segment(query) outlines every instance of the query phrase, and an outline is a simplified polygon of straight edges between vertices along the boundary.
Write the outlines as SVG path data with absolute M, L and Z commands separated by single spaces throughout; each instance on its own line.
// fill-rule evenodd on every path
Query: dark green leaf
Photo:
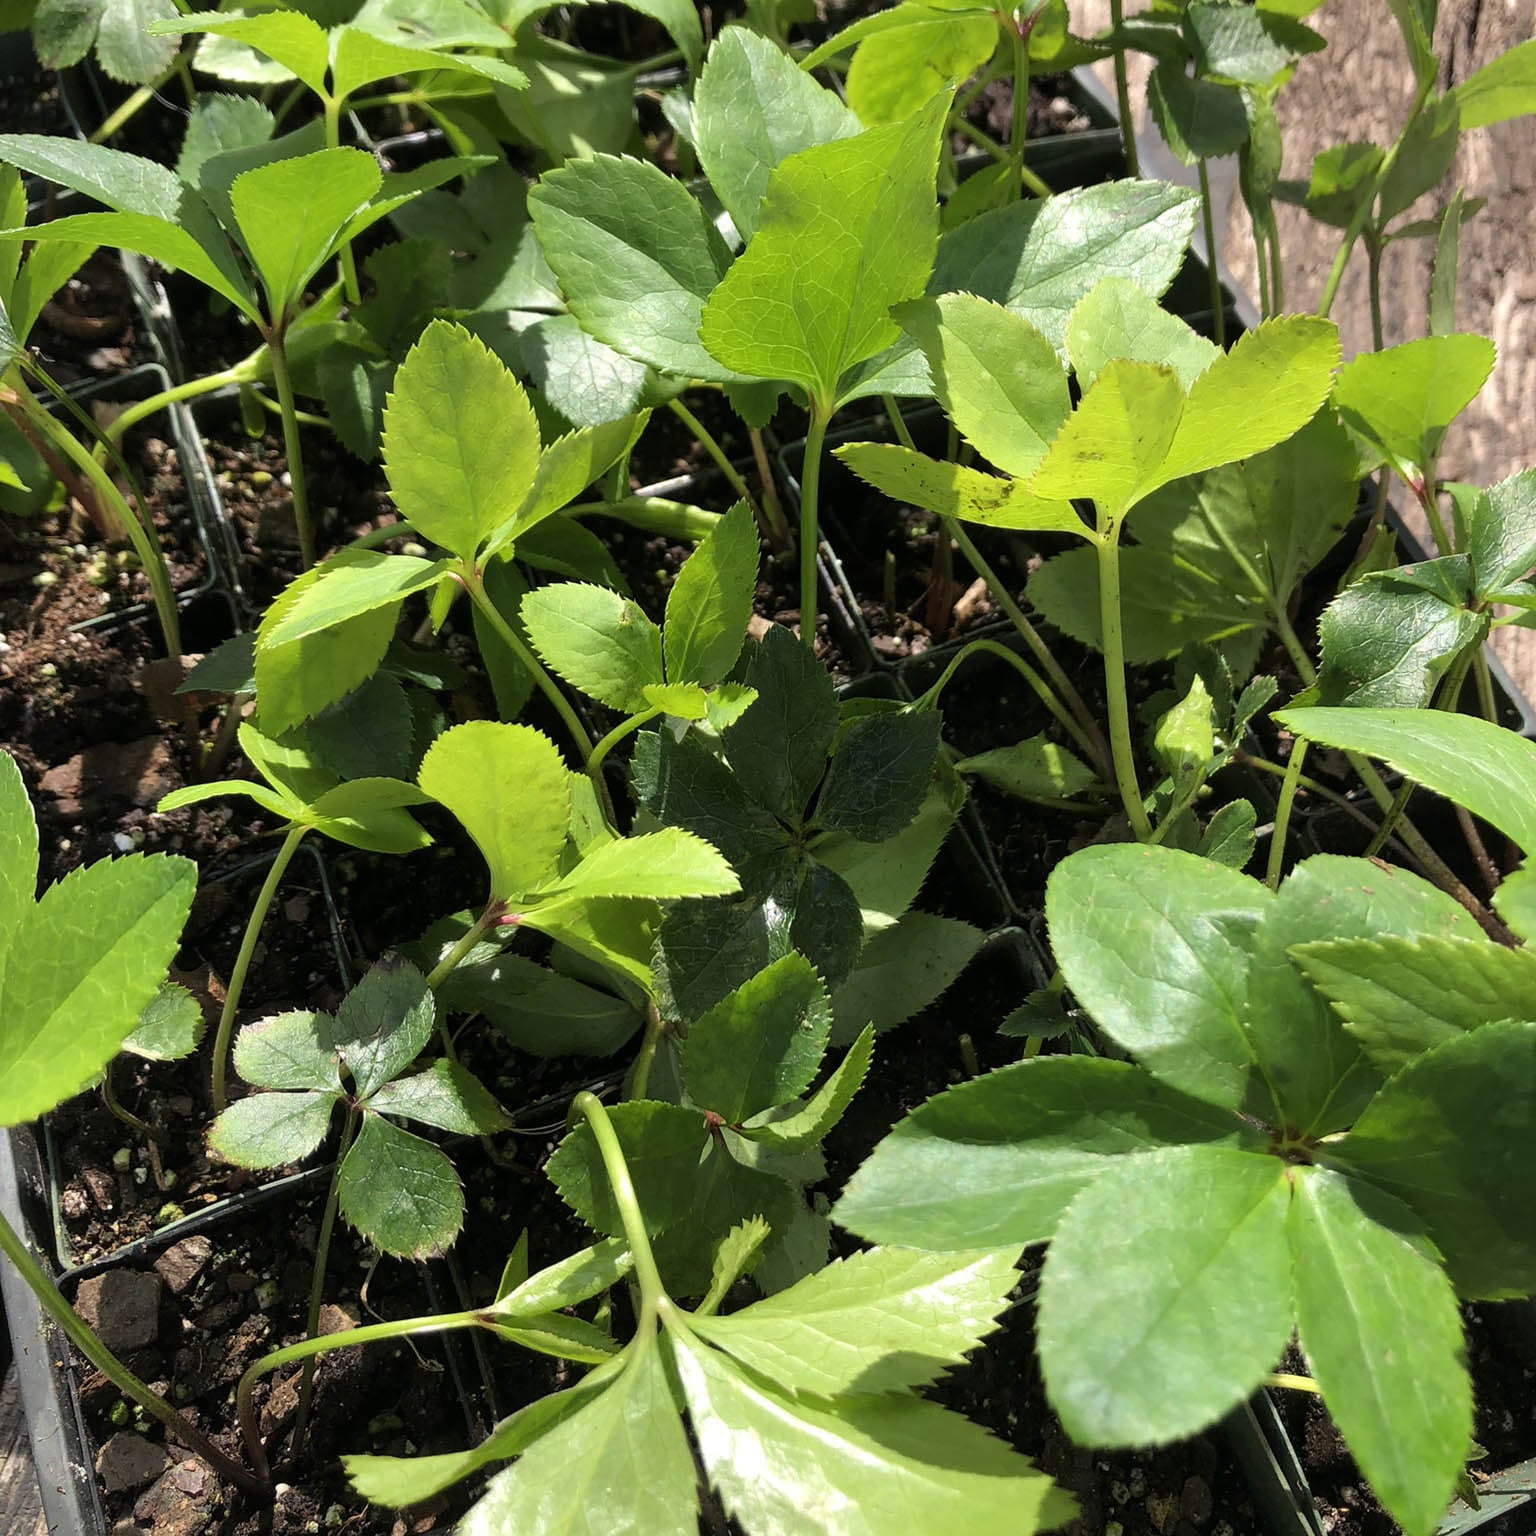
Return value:
M 695 549 L 681 569 L 668 596 L 664 630 L 666 676 L 671 683 L 693 682 L 709 687 L 720 682 L 733 667 L 741 651 L 755 593 L 759 551 L 756 524 L 746 503 L 738 500 Z
M 914 819 L 931 781 L 940 744 L 941 719 L 933 710 L 917 713 L 891 712 L 866 716 L 855 721 L 839 740 L 815 810 L 815 825 L 869 842 L 880 842 L 894 835 Z
M 922 912 L 911 912 L 882 928 L 864 943 L 854 969 L 832 996 L 834 1019 L 831 1044 L 848 1045 L 867 1024 L 878 1033 L 901 1023 L 932 1004 L 947 989 L 979 950 L 983 937 L 979 929 L 958 920 Z
M 396 954 L 377 962 L 343 1000 L 335 1018 L 334 1042 L 359 1098 L 368 1099 L 405 1070 L 431 1039 L 435 1022 L 434 999 L 418 969 Z
M 233 1064 L 242 1080 L 266 1089 L 309 1090 L 339 1094 L 342 1090 L 334 1022 L 329 1014 L 306 1011 L 293 1011 L 244 1025 L 236 1039 Z
M 146 1059 L 160 1061 L 178 1060 L 192 1053 L 201 1041 L 205 1030 L 205 1023 L 201 1007 L 191 993 L 179 984 L 164 984 L 142 1012 L 137 1027 L 123 1042 L 123 1050 Z
M 263 1169 L 279 1167 L 300 1160 L 312 1153 L 326 1136 L 337 1099 L 331 1094 L 318 1092 L 274 1093 L 262 1092 L 235 1102 L 220 1114 L 209 1129 L 209 1147 L 216 1155 L 240 1167 Z
M 399 1258 L 420 1259 L 443 1252 L 455 1239 L 463 1222 L 464 1202 L 460 1181 L 446 1155 L 436 1146 L 371 1112 L 365 1112 L 356 1138 L 343 1160 L 338 1182 L 340 1212 L 345 1220 L 382 1252 Z
M 478 1080 L 458 1063 L 440 1059 L 414 1075 L 395 1078 L 373 1093 L 368 1107 L 377 1113 L 415 1121 L 460 1135 L 486 1135 L 506 1128 L 510 1123 L 498 1104 Z

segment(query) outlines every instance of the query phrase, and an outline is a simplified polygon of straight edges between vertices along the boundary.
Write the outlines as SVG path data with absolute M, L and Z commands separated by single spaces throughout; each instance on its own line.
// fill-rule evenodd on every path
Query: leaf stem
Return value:
M 1025 172 L 1025 151 L 1027 132 L 1027 110 L 1030 74 L 1029 53 L 1027 39 L 1028 27 L 1021 25 L 1016 12 L 1007 23 L 1012 57 L 1013 87 L 1010 131 L 1010 156 L 1015 172 L 1014 193 L 1016 197 Z
M 475 921 L 446 953 L 425 979 L 425 986 L 434 993 L 482 939 L 505 909 L 500 900 L 492 900 Z
M 649 1002 L 646 1009 L 646 1020 L 643 1038 L 624 1093 L 625 1099 L 643 1099 L 646 1095 L 650 1074 L 661 1039 L 666 1031 L 666 1025 L 655 1002 Z
M 641 530 L 696 544 L 709 534 L 719 522 L 721 514 L 658 496 L 631 495 L 620 500 L 579 503 L 564 509 L 568 516 L 583 516 L 598 514 L 612 517 Z
M 1276 1372 L 1265 1374 L 1262 1384 L 1265 1388 L 1295 1390 L 1320 1395 L 1322 1390 L 1318 1383 L 1313 1378 L 1291 1373 Z
M 1149 841 L 1152 831 L 1138 784 L 1127 693 L 1121 603 L 1118 518 L 1103 518 L 1095 544 L 1098 562 L 1101 621 L 1110 744 L 1116 781 L 1128 820 L 1138 841 Z
M 296 404 L 288 364 L 282 324 L 275 324 L 265 332 L 280 410 L 285 454 L 289 478 L 293 512 L 299 540 L 302 566 L 306 571 L 315 564 L 316 552 L 314 531 L 310 516 Z
M 766 522 L 765 530 L 771 545 L 776 551 L 782 552 L 793 548 L 793 538 L 787 522 L 769 462 L 762 432 L 759 428 L 748 426 L 748 435 L 761 488 L 761 506 Z
M 1302 781 L 1302 771 L 1309 743 L 1306 738 L 1297 738 L 1294 742 L 1283 780 L 1272 830 L 1266 876 L 1266 882 L 1271 890 L 1278 890 L 1281 880 L 1288 829 L 1298 789 Z
M 114 136 L 145 106 L 184 64 L 182 53 L 178 47 L 178 53 L 169 66 L 154 80 L 137 88 L 115 109 L 111 112 L 89 137 L 87 142 L 93 145 L 101 145 Z
M 317 1336 L 330 1248 L 336 1221 L 343 1164 L 356 1133 L 359 1111 L 349 1107 L 343 1126 L 317 1238 L 305 1327 L 306 1338 Z M 314 1361 L 312 1356 L 306 1363 L 301 1381 L 293 1444 L 293 1454 L 297 1458 L 302 1452 L 310 1413 L 314 1381 Z
M 357 306 L 361 300 L 361 291 L 350 239 L 342 241 L 338 255 L 348 306 Z M 324 109 L 324 143 L 327 148 L 340 147 L 339 121 L 342 99 L 325 93 L 322 98 Z
M 668 1299 L 657 1268 L 638 1201 L 623 1152 L 604 1105 L 591 1091 L 581 1091 L 573 1099 L 572 1112 L 581 1114 L 591 1126 L 620 1213 L 644 1303 L 651 1308 Z
M 589 769 L 594 772 L 598 771 L 609 752 L 625 738 L 653 719 L 665 713 L 664 709 L 656 707 L 635 714 L 622 721 L 606 734 L 594 748 L 589 763 Z
M 1140 177 L 1139 158 L 1132 119 L 1125 47 L 1122 43 L 1116 46 L 1114 53 L 1114 67 L 1117 107 L 1121 125 L 1128 176 L 1133 179 Z M 1111 27 L 1117 31 L 1123 24 L 1123 0 L 1110 0 Z
M 1218 267 L 1213 205 L 1206 159 L 1202 157 L 1197 162 L 1206 253 L 1206 263 L 1212 315 L 1213 339 L 1219 348 L 1225 348 L 1225 326 L 1224 303 Z
M 162 1144 L 166 1138 L 162 1133 L 128 1110 L 119 1100 L 113 1080 L 113 1074 L 118 1058 L 114 1058 L 104 1070 L 100 1087 L 104 1107 L 116 1118 L 137 1135 L 155 1144 Z
M 832 409 L 825 401 L 817 400 L 813 402 L 805 440 L 800 501 L 799 558 L 800 636 L 803 644 L 814 653 L 816 634 L 817 593 L 818 507 L 819 483 L 824 440 Z
M 280 883 L 309 827 L 295 823 L 288 827 L 283 841 L 271 865 L 251 911 L 227 988 L 213 1046 L 212 1081 L 212 1101 L 215 1114 L 222 1113 L 227 1105 L 227 1070 L 230 1042 L 243 991 L 259 935 Z
M 731 462 L 720 443 L 698 418 L 677 396 L 667 401 L 667 407 L 694 437 L 725 478 L 737 496 L 746 501 L 761 525 L 764 521 L 763 515 L 746 482 Z
M 229 385 L 254 382 L 258 374 L 257 363 L 265 348 L 259 348 L 240 362 L 226 369 L 181 383 L 131 404 L 101 429 L 107 442 L 119 442 L 133 426 L 161 410 L 174 404 L 198 397 Z M 105 445 L 97 448 L 97 459 L 104 459 Z
M 85 1358 L 115 1385 L 120 1392 L 164 1424 L 167 1430 L 208 1463 L 220 1476 L 253 1493 L 266 1492 L 267 1482 L 230 1458 L 169 1404 L 129 1370 L 108 1350 L 93 1330 L 78 1316 L 7 1219 L 0 1213 L 0 1250 L 32 1291 L 43 1308 Z

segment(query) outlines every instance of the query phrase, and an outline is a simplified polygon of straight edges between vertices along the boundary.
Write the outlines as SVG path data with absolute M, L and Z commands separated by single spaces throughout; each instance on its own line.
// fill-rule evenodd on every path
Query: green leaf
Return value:
M 823 1536 L 832 1510 L 841 1536 L 872 1536 L 894 1530 L 1028 1531 L 1063 1523 L 1074 1513 L 1074 1505 L 1025 1459 L 966 1420 L 911 1395 L 797 1403 L 755 1383 L 715 1351 L 678 1332 L 670 1334 L 675 1363 L 705 1467 L 726 1508 L 744 1529 L 766 1536 Z M 765 1457 L 775 1475 L 764 1476 Z
M 528 85 L 528 75 L 501 58 L 452 53 L 429 42 L 424 46 L 402 27 L 387 38 L 357 26 L 341 27 L 334 38 L 332 75 L 334 96 L 344 99 L 368 84 L 398 76 L 432 70 L 448 75 L 456 72 L 474 74 L 514 89 Z
M 491 535 L 489 550 L 494 551 L 540 525 L 604 473 L 632 447 L 649 417 L 645 412 L 578 429 L 555 439 L 544 449 L 530 490 L 512 518 Z M 525 554 L 532 565 L 533 543 L 531 539 Z M 540 533 L 561 527 L 561 523 L 540 527 Z
M 857 136 L 804 150 L 782 162 L 770 175 L 756 236 L 705 304 L 698 334 L 709 352 L 726 367 L 754 377 L 790 380 L 830 405 L 845 372 L 890 344 L 898 334 L 889 307 L 920 294 L 933 266 L 939 224 L 934 189 L 939 135 L 948 105 L 948 93 L 937 96 L 909 121 L 871 129 Z
M 1371 572 L 1358 579 L 1327 607 L 1318 626 L 1322 665 L 1314 698 L 1321 705 L 1421 709 L 1431 703 L 1436 687 L 1466 647 L 1483 639 L 1488 620 L 1468 610 L 1470 570 L 1465 556 L 1449 556 L 1397 571 Z
M 36 869 L 35 832 L 29 833 L 30 812 L 13 763 L 8 757 L 4 777 L 6 831 L 0 851 L 17 856 L 17 869 L 0 892 L 0 916 L 8 918 L 0 1006 L 0 1125 L 22 1124 L 51 1109 L 92 1082 L 115 1055 L 163 981 L 181 935 L 196 884 L 196 868 L 189 860 L 161 855 L 132 855 L 79 868 L 48 889 L 34 907 L 29 900 Z
M 1057 434 L 1029 482 L 1029 489 L 1040 497 L 1063 502 L 1075 497 L 1095 500 L 1106 513 L 1117 516 L 1170 477 L 1163 472 L 1186 401 L 1173 370 L 1155 364 L 1115 360 L 1101 369 L 1076 409 Z
M 757 644 L 746 648 L 739 679 L 757 690 L 758 698 L 744 716 L 722 734 L 725 755 L 740 786 L 776 816 L 797 824 L 827 768 L 827 757 L 837 726 L 837 708 L 831 678 L 818 660 L 785 629 L 773 625 Z M 721 848 L 737 866 L 728 846 Z
M 1220 354 L 1216 346 L 1157 303 L 1155 297 L 1129 278 L 1113 277 L 1100 282 L 1073 309 L 1067 323 L 1066 344 L 1080 387 L 1086 390 L 1105 365 L 1114 359 L 1127 359 L 1171 367 L 1186 392 Z
M 768 1223 L 762 1217 L 752 1217 L 733 1228 L 716 1250 L 709 1290 L 696 1308 L 695 1317 L 706 1317 L 715 1313 L 737 1281 L 760 1262 L 762 1248 L 771 1233 Z
M 718 1114 L 728 1125 L 737 1125 L 766 1110 L 794 1099 L 812 1082 L 826 1049 L 831 1025 L 831 1010 L 825 988 L 807 960 L 793 953 L 775 962 L 691 1024 L 682 1052 L 683 1076 L 691 1101 Z
M 1191 1141 L 1233 1147 L 1264 1144 L 1232 1116 L 1165 1087 L 1130 1064 L 1075 1056 L 1049 1056 L 1015 1063 L 935 1096 L 899 1122 L 852 1177 L 833 1213 L 836 1220 L 868 1241 L 947 1251 L 1048 1240 L 1073 1198 L 1133 1154 Z
M 445 562 L 373 550 L 343 549 L 315 568 L 314 580 L 295 582 L 284 595 L 292 600 L 269 609 L 258 633 L 257 665 L 259 674 L 263 650 L 292 644 L 379 609 L 388 609 L 392 619 L 407 596 L 434 586 L 445 572 Z
M 1233 86 L 1186 74 L 1183 59 L 1167 59 L 1153 70 L 1148 82 L 1148 105 L 1161 134 L 1174 155 L 1186 165 L 1237 153 L 1247 141 L 1249 128 L 1242 92 Z
M 465 1214 L 461 1184 L 447 1156 L 435 1145 L 395 1126 L 377 1114 L 364 1111 L 357 1136 L 343 1160 L 338 1178 L 339 1210 L 346 1221 L 382 1252 L 398 1258 L 421 1259 L 443 1252 L 457 1236 Z
M 1326 1163 L 1365 1180 L 1401 1200 L 1424 1222 L 1460 1295 L 1470 1299 L 1512 1297 L 1536 1290 L 1536 1235 L 1529 1217 L 1536 1195 L 1536 1170 L 1529 1156 L 1529 1126 L 1536 1109 L 1536 1024 L 1520 1020 L 1487 1024 L 1418 1055 L 1383 1087 L 1344 1139 L 1329 1146 Z
M 108 0 L 38 0 L 30 22 L 37 60 L 46 68 L 57 70 L 72 67 L 84 59 L 95 39 L 100 22 L 107 8 Z
M 1012 476 L 1028 477 L 1071 412 L 1067 381 L 1051 342 L 1028 321 L 987 300 L 957 292 L 903 306 L 897 318 L 902 327 L 924 351 L 939 401 L 963 436 L 985 457 Z
M 1273 716 L 1284 728 L 1318 743 L 1380 758 L 1417 782 L 1463 806 L 1512 838 L 1526 853 L 1536 850 L 1536 746 L 1513 732 L 1480 719 L 1434 710 L 1293 707 Z
M 634 601 L 606 588 L 582 583 L 562 583 L 534 590 L 522 602 L 519 615 L 538 655 L 568 683 L 623 714 L 639 713 L 648 707 L 643 691 L 646 685 L 663 683 L 662 633 Z
M 235 1042 L 234 1065 L 242 1080 L 265 1089 L 315 1091 L 340 1095 L 343 1088 L 338 1069 L 339 1058 L 333 1020 L 329 1014 L 306 1011 L 294 1011 L 248 1024 L 241 1029 Z
M 1485 127 L 1536 111 L 1536 40 L 1526 40 L 1498 55 L 1456 86 L 1452 93 L 1458 106 L 1460 126 L 1464 131 Z
M 415 722 L 411 701 L 397 677 L 380 671 L 346 698 L 327 708 L 300 730 L 300 739 L 310 753 L 320 762 L 348 780 L 409 778 L 412 774 L 416 755 L 414 750 Z
M 1089 537 L 1086 525 L 1068 500 L 1049 500 L 1033 494 L 1023 482 L 989 475 L 963 465 L 937 461 L 899 445 L 859 443 L 839 446 L 833 453 L 855 473 L 894 500 L 976 523 L 1033 531 L 1061 531 Z
M 681 183 L 648 163 L 598 154 L 546 173 L 529 194 L 528 207 L 543 253 L 558 277 L 572 314 L 597 339 L 672 376 L 722 381 L 735 377 L 707 352 L 697 336 L 705 301 L 730 266 L 730 253 L 705 211 Z
M 694 1205 L 696 1172 L 708 1138 L 701 1111 L 653 1101 L 635 1100 L 613 1106 L 608 1112 L 649 1231 L 655 1233 L 689 1217 Z M 624 1234 L 623 1220 L 590 1125 L 584 1121 L 569 1131 L 544 1168 L 565 1202 L 587 1226 L 616 1237 Z
M 489 865 L 492 895 L 506 900 L 539 889 L 553 874 L 566 841 L 570 818 L 570 793 L 567 770 L 554 744 L 530 727 L 475 720 L 452 728 L 437 739 L 422 761 L 418 779 L 423 790 L 448 808 L 467 830 Z
M 8 752 L 0 751 L 0 933 L 13 936 L 19 935 L 33 905 L 38 881 L 39 845 L 36 822 L 16 760 Z M 6 963 L 14 943 L 0 944 L 0 984 L 2 988 Z
M 174 0 L 109 0 L 102 14 L 96 41 L 96 58 L 105 73 L 115 80 L 134 85 L 150 85 L 169 67 L 178 49 L 174 41 L 160 39 L 149 30 L 151 23 L 176 15 Z
M 316 798 L 305 818 L 318 832 L 350 846 L 374 852 L 405 854 L 430 845 L 433 839 L 402 807 L 427 803 L 428 797 L 411 785 L 385 777 L 370 777 L 339 784 Z
M 759 543 L 755 522 L 746 503 L 738 500 L 695 549 L 681 569 L 668 596 L 663 635 L 667 678 L 673 683 L 695 682 L 708 688 L 722 681 L 740 655 L 755 593 L 759 554 Z
M 1439 185 L 1451 168 L 1460 142 L 1460 127 L 1454 93 L 1439 97 L 1432 95 L 1411 121 L 1395 159 L 1386 172 L 1377 196 L 1376 217 L 1383 225 L 1409 209 L 1421 197 Z
M 880 842 L 892 837 L 915 818 L 931 782 L 940 745 L 941 719 L 935 711 L 902 712 L 868 715 L 855 720 L 839 739 L 815 812 L 815 825 L 869 842 Z
M 460 1536 L 571 1536 L 602 1531 L 607 1536 L 694 1536 L 698 1522 L 695 1467 L 692 1454 L 654 1338 L 634 1344 L 621 1372 L 607 1381 L 605 1389 L 537 1438 L 515 1465 L 499 1474 L 459 1526 Z
M 1357 355 L 1340 373 L 1332 401 L 1346 425 L 1362 436 L 1409 479 L 1433 466 L 1449 426 L 1479 392 L 1493 368 L 1496 354 L 1492 342 L 1473 334 L 1425 337 L 1380 351 Z
M 390 955 L 373 966 L 341 1002 L 334 1024 L 334 1042 L 359 1098 L 368 1100 L 412 1063 L 431 1038 L 435 1023 L 434 999 L 418 969 L 397 955 Z
M 1434 24 L 1439 0 L 1388 0 L 1388 5 L 1398 23 L 1417 82 L 1421 88 L 1431 85 L 1436 78 L 1438 62 L 1433 42 Z
M 123 1049 L 145 1059 L 160 1061 L 178 1060 L 192 1053 L 200 1043 L 205 1029 L 203 1013 L 196 1000 L 186 988 L 172 983 L 165 983 L 142 1012 L 137 1026 L 123 1042 Z
M 255 692 L 254 668 L 256 635 L 249 631 L 224 640 L 211 652 L 201 657 L 190 670 L 185 681 L 176 689 L 177 693 L 201 692 L 229 694 Z
M 1411 1536 L 1431 1536 L 1446 1510 L 1472 1434 L 1472 1404 L 1456 1298 L 1441 1268 L 1414 1243 L 1412 1214 L 1323 1168 L 1298 1169 L 1291 1228 L 1300 1341 L 1330 1414 L 1379 1500 Z
M 1333 323 L 1310 316 L 1291 316 L 1267 321 L 1245 334 L 1194 381 L 1163 469 L 1165 481 L 1256 455 L 1290 437 L 1311 419 L 1328 396 L 1340 358 L 1338 335 Z
M 1309 28 L 1266 9 L 1239 8 L 1198 0 L 1185 11 L 1184 25 L 1199 72 L 1203 75 L 1216 75 L 1233 83 L 1265 86 L 1297 56 L 1322 49 L 1325 41 Z
M 994 15 L 907 4 L 899 8 L 908 23 L 864 39 L 855 52 L 845 81 L 849 104 L 865 125 L 898 122 L 916 113 L 937 93 L 966 80 L 991 57 L 999 42 L 998 25 Z
M 741 26 L 728 26 L 716 37 L 695 88 L 693 104 L 694 142 L 702 169 L 744 242 L 756 233 L 759 209 L 772 171 L 787 157 L 806 148 L 859 134 L 862 124 L 834 93 L 820 86 L 779 47 Z
M 1173 1147 L 1119 1162 L 1072 1201 L 1051 1240 L 1040 1282 L 1037 1345 L 1050 1402 L 1068 1433 L 1081 1443 L 1140 1447 L 1185 1437 L 1219 1418 L 1254 1392 L 1289 1342 L 1294 1314 L 1287 1221 L 1291 1190 L 1287 1167 L 1277 1159 L 1220 1146 Z
M 1162 1080 L 1196 1097 L 1227 1109 L 1242 1109 L 1257 1090 L 1255 1050 L 1246 1032 L 1248 950 L 1254 931 L 1273 898 L 1258 882 L 1189 854 L 1159 847 L 1103 845 L 1080 850 L 1057 865 L 1047 884 L 1046 905 L 1051 944 L 1069 986 L 1100 1027 Z
M 626 1243 L 617 1239 L 607 1239 L 580 1250 L 523 1279 L 499 1297 L 493 1310 L 504 1318 L 531 1317 L 550 1311 L 573 1307 L 612 1288 L 632 1270 L 633 1262 Z
M 903 1022 L 935 1002 L 971 961 L 981 946 L 983 935 L 978 928 L 959 920 L 921 912 L 910 912 L 869 936 L 860 952 L 856 967 L 832 995 L 834 1021 L 830 1044 L 849 1045 L 867 1024 L 878 1034 Z
M 417 1074 L 390 1080 L 375 1092 L 369 1100 L 369 1108 L 381 1114 L 412 1120 L 460 1135 L 486 1135 L 507 1128 L 509 1120 L 491 1095 L 471 1073 L 457 1063 L 439 1059 Z
M 190 114 L 175 169 L 179 179 L 193 187 L 199 186 L 201 168 L 210 159 L 227 151 L 252 148 L 270 142 L 275 128 L 274 114 L 256 98 L 209 91 L 199 94 Z
M 229 196 L 238 228 L 264 288 L 273 316 L 285 314 L 301 300 L 306 286 L 327 257 L 352 218 L 375 196 L 381 186 L 381 171 L 373 156 L 352 148 L 332 148 L 257 167 L 235 178 Z
M 818 1146 L 841 1119 L 864 1081 L 873 1055 L 874 1026 L 867 1023 L 851 1044 L 837 1067 L 805 1103 L 742 1128 L 740 1134 L 754 1143 L 777 1151 L 798 1152 Z
M 544 894 L 551 902 L 572 897 L 583 900 L 606 897 L 665 899 L 729 895 L 739 890 L 740 882 L 715 848 L 703 839 L 678 827 L 667 827 L 652 833 L 610 840 L 594 850 Z
M 1042 733 L 1007 747 L 997 748 L 956 762 L 957 771 L 976 777 L 1006 793 L 1029 799 L 1065 799 L 1077 794 L 1095 782 L 1096 775 L 1071 752 L 1051 741 Z
M 320 1092 L 261 1093 L 237 1101 L 221 1112 L 208 1131 L 209 1148 L 221 1158 L 240 1167 L 262 1169 L 278 1167 L 301 1160 L 315 1151 L 327 1134 L 337 1100 L 333 1094 Z
M 1504 948 L 1479 936 L 1415 935 L 1411 937 L 1388 935 L 1373 939 L 1334 938 L 1295 945 L 1291 957 L 1331 1004 L 1382 1074 L 1390 1075 L 1426 1050 L 1486 1023 L 1525 1016 L 1536 1011 L 1536 951 Z
M 1472 562 L 1476 595 L 1481 599 L 1526 575 L 1536 563 L 1536 470 L 1522 470 L 1475 497 L 1466 521 L 1466 548 Z
M 483 542 L 522 505 L 539 467 L 539 430 L 524 390 L 497 357 L 463 328 L 443 319 L 429 325 L 399 368 L 384 414 L 384 455 L 392 495 L 402 516 L 425 538 L 436 541 L 461 559 L 472 560 Z
M 885 1248 L 861 1253 L 832 1264 L 787 1289 L 726 1317 L 691 1320 L 690 1328 L 780 1389 L 826 1398 L 847 1394 L 876 1395 L 927 1384 L 964 1358 L 995 1326 L 995 1320 L 1017 1278 L 1014 1249 L 939 1255 Z
M 321 27 L 306 15 L 291 11 L 276 11 L 249 16 L 216 16 L 203 13 L 158 23 L 152 30 L 158 34 L 207 33 L 255 48 L 304 82 L 315 94 L 325 95 L 330 42 Z

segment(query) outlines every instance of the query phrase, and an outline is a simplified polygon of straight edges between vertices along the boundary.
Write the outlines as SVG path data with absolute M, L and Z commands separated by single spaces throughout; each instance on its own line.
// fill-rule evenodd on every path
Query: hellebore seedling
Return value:
M 1536 1027 L 1516 993 L 1508 958 L 1452 899 L 1414 876 L 1360 860 L 1321 856 L 1302 862 L 1278 890 L 1183 852 L 1123 846 L 1088 848 L 1059 864 L 1046 887 L 1050 938 L 1067 985 L 1100 1028 L 1137 1063 L 1069 1056 L 1028 1060 L 939 1095 L 897 1127 L 848 1185 L 835 1216 L 864 1237 L 943 1251 L 983 1243 L 1050 1241 L 1041 1283 L 1038 1342 L 1048 1393 L 1069 1432 L 1086 1444 L 1143 1445 L 1185 1436 L 1219 1417 L 1262 1383 L 1296 1330 L 1323 1399 L 1380 1499 L 1411 1536 L 1428 1536 L 1440 1518 L 1466 1455 L 1473 1420 L 1456 1299 L 1524 1295 L 1536 1287 L 1536 1240 L 1527 1216 L 1536 1183 L 1519 1131 L 1536 1105 Z M 1446 955 L 1493 995 L 1478 1006 L 1447 1001 L 1444 976 L 1426 972 L 1428 957 Z M 1383 980 L 1419 1012 L 1417 1023 L 1379 991 Z M 1408 957 L 1388 980 L 1382 954 Z
M 465 1536 L 523 1536 L 620 1522 L 639 1536 L 684 1536 L 697 1526 L 700 1482 L 685 1423 L 690 1426 L 704 1472 L 730 1516 L 758 1535 L 818 1536 L 832 1528 L 874 1536 L 952 1531 L 958 1519 L 986 1533 L 1037 1532 L 1071 1519 L 1075 1506 L 1024 1458 L 911 1390 L 933 1380 L 989 1332 L 1014 1279 L 1012 1250 L 938 1256 L 879 1250 L 835 1263 L 770 1298 L 723 1317 L 716 1308 L 768 1235 L 762 1219 L 743 1222 L 718 1247 L 708 1297 L 694 1313 L 679 1307 L 665 1288 L 649 1236 L 654 1223 L 609 1113 L 593 1095 L 583 1092 L 575 1101 L 584 1166 L 607 1185 L 600 1198 L 620 1218 L 638 1292 L 636 1333 L 620 1351 L 574 1387 L 521 1410 L 471 1453 L 410 1460 L 356 1455 L 345 1460 L 354 1483 L 367 1497 L 386 1504 L 412 1504 L 498 1459 L 520 1458 L 497 1475 L 460 1526 Z M 524 1287 L 545 1291 L 537 1275 Z
M 242 723 L 238 735 L 241 749 L 266 784 L 229 780 L 186 786 L 162 798 L 156 810 L 168 811 L 211 798 L 234 794 L 247 796 L 286 825 L 284 837 L 251 910 L 227 988 L 213 1048 L 212 1091 L 215 1110 L 221 1112 L 227 1102 L 226 1081 L 229 1046 L 256 943 L 283 876 L 306 835 L 313 829 L 349 846 L 376 852 L 403 854 L 429 845 L 432 839 L 404 808 L 426 803 L 428 797 L 412 785 L 385 776 L 342 781 L 338 775 L 315 762 L 305 749 L 272 741 L 249 723 Z
M 77 869 L 35 899 L 39 861 L 37 828 L 17 764 L 0 751 L 0 1127 L 25 1125 L 81 1091 L 102 1074 L 139 1023 L 173 960 L 196 887 L 196 866 L 178 856 L 133 854 Z M 62 1296 L 22 1237 L 0 1215 L 0 1249 L 73 1345 L 122 1392 L 223 1475 L 246 1489 L 256 1486 L 255 1479 L 117 1360 Z

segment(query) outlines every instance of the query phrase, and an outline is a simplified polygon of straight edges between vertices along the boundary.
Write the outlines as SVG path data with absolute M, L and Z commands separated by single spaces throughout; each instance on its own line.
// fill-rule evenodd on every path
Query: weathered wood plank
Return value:
M 35 1473 L 19 1398 L 15 1373 L 13 1369 L 6 1374 L 0 1390 L 0 1531 L 7 1536 L 47 1536 L 37 1488 Z

